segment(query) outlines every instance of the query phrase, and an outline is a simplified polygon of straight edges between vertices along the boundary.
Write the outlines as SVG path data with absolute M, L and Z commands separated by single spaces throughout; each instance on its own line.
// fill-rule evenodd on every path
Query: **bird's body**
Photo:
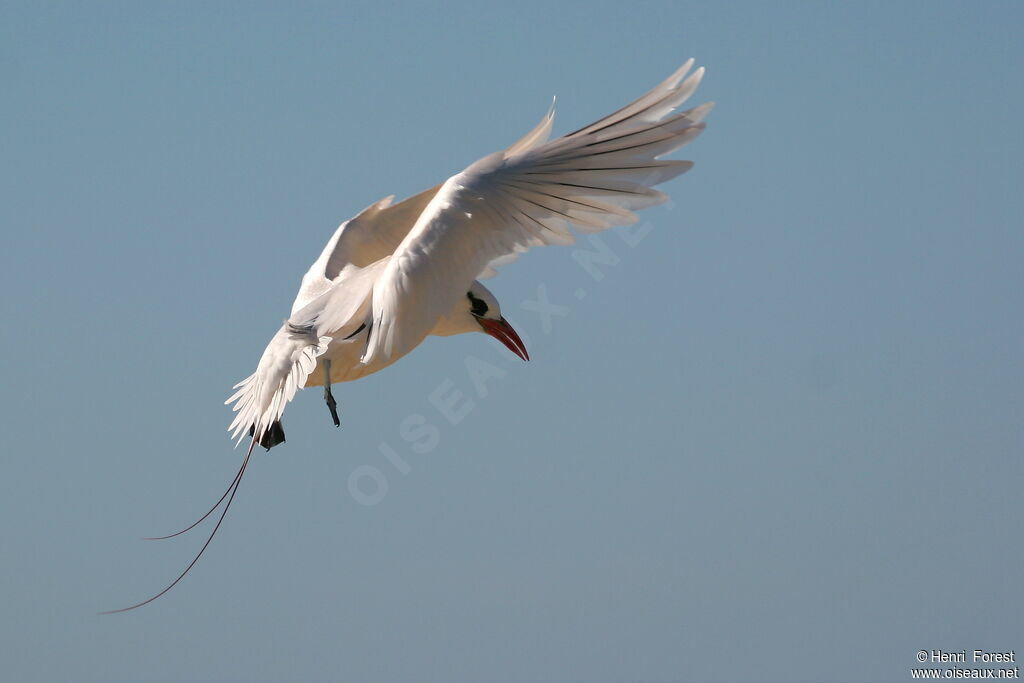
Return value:
M 324 385 L 325 368 L 329 368 L 330 384 L 353 381 L 381 370 L 398 361 L 400 357 L 380 358 L 367 362 L 361 362 L 362 353 L 366 346 L 370 330 L 367 326 L 353 334 L 350 339 L 331 342 L 323 355 L 318 358 L 314 369 L 305 380 L 304 388 Z M 447 317 L 442 317 L 427 336 L 447 336 L 470 330 L 461 330 L 452 325 Z
M 596 232 L 637 220 L 633 210 L 663 202 L 667 196 L 651 188 L 690 169 L 690 162 L 659 159 L 697 136 L 710 104 L 679 113 L 672 113 L 698 86 L 702 68 L 683 80 L 692 65 L 692 59 L 657 88 L 613 114 L 561 138 L 546 142 L 554 118 L 552 109 L 531 132 L 505 150 L 488 155 L 442 183 L 394 205 L 390 196 L 373 204 L 339 227 L 303 279 L 289 318 L 268 345 L 255 373 L 238 385 L 231 399 L 236 415 L 229 429 L 239 438 L 249 431 L 267 448 L 280 441 L 263 436 L 272 428 L 283 436 L 279 422 L 285 406 L 299 388 L 325 384 L 325 397 L 338 424 L 329 384 L 356 380 L 394 363 L 421 343 L 424 337 L 482 330 L 499 338 L 521 357 L 526 355 L 517 334 L 502 320 L 497 302 L 476 279 L 493 274 L 493 266 L 512 259 L 532 246 L 573 243 L 569 225 L 583 232 Z M 473 291 L 493 302 L 481 315 L 472 315 Z
M 317 359 L 316 369 L 306 378 L 304 387 L 323 386 L 325 377 L 325 367 L 329 367 L 330 384 L 349 382 L 379 371 L 398 361 L 400 357 L 380 358 L 361 363 L 361 356 L 369 336 L 370 328 L 362 328 L 349 341 L 341 343 L 331 343 L 324 355 Z M 448 336 L 474 330 L 465 330 L 455 324 L 447 317 L 441 317 L 426 336 Z M 478 288 L 483 288 L 482 284 L 477 282 L 473 284 Z
M 694 139 L 703 129 L 702 120 L 711 109 L 710 103 L 676 114 L 675 109 L 694 92 L 704 72 L 701 68 L 688 75 L 694 60 L 689 60 L 666 80 L 635 101 L 585 127 L 548 142 L 554 108 L 532 130 L 510 147 L 486 156 L 444 182 L 393 205 L 391 196 L 376 202 L 339 227 L 303 278 L 289 317 L 267 345 L 254 373 L 234 387 L 238 390 L 228 400 L 236 414 L 229 428 L 235 437 L 253 436 L 245 460 L 229 489 L 200 522 L 226 500 L 222 521 L 257 442 L 269 448 L 285 440 L 280 416 L 298 389 L 321 384 L 335 425 L 339 422 L 330 384 L 355 380 L 395 363 L 429 336 L 483 332 L 497 338 L 524 360 L 529 358 L 520 338 L 502 316 L 497 299 L 478 281 L 531 247 L 573 243 L 571 227 L 580 232 L 596 232 L 637 221 L 634 211 L 664 202 L 668 196 L 652 188 L 687 171 L 693 162 L 660 158 Z M 174 587 L 196 560 L 159 595 L 125 609 L 144 605 Z

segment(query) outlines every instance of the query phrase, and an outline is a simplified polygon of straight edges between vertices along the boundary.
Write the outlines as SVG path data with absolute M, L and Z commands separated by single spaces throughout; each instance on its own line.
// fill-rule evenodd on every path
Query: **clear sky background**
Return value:
M 0 478 L 0 678 L 12 681 L 906 681 L 919 649 L 1024 650 L 1021 469 L 1024 361 L 1021 113 L 1024 109 L 1021 3 L 447 3 L 442 7 L 339 3 L 1 3 L 0 8 L 0 223 L 3 229 L 3 472 Z M 558 135 L 631 101 L 692 55 L 709 70 L 694 102 L 718 101 L 705 134 L 679 155 L 697 161 L 694 171 L 664 186 L 675 203 L 645 212 L 639 230 L 603 238 L 615 261 L 596 280 L 565 247 L 532 252 L 489 282 L 534 356 L 525 364 L 480 334 L 429 342 L 386 372 L 336 388 L 344 427 L 334 429 L 318 389 L 302 392 L 286 413 L 287 445 L 255 457 L 221 534 L 190 576 L 162 600 L 127 615 L 95 616 L 152 595 L 177 575 L 204 540 L 201 532 L 158 544 L 137 540 L 189 524 L 221 494 L 241 460 L 226 436 L 228 388 L 249 373 L 288 309 L 300 277 L 338 223 L 384 195 L 416 193 L 519 137 L 558 95 Z M 430 398 L 460 392 L 466 417 L 452 425 Z M 530 306 L 542 290 L 559 311 L 547 323 Z M 404 439 L 416 424 L 428 424 L 437 445 Z M 499 375 L 475 387 L 466 365 Z

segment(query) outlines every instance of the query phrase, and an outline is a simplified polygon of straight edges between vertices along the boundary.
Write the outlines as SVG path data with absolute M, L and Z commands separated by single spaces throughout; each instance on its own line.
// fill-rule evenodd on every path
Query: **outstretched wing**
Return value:
M 666 201 L 667 196 L 650 188 L 690 169 L 693 162 L 659 158 L 692 140 L 703 130 L 702 118 L 712 109 L 710 103 L 677 114 L 672 112 L 695 91 L 704 72 L 702 67 L 683 80 L 694 63 L 691 59 L 666 80 L 640 98 L 608 116 L 563 137 L 544 143 L 551 124 L 551 111 L 534 130 L 510 148 L 484 157 L 448 180 L 435 193 L 397 249 L 372 293 L 373 326 L 363 362 L 392 359 L 405 354 L 422 341 L 441 315 L 448 313 L 476 277 L 489 274 L 490 264 L 501 263 L 534 246 L 573 243 L 570 225 L 583 232 L 595 232 L 637 221 L 633 211 Z

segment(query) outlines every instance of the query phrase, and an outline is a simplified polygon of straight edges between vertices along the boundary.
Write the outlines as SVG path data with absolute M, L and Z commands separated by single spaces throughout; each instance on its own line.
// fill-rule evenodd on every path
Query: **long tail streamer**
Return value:
M 100 612 L 101 615 L 120 613 L 136 609 L 156 600 L 168 592 L 184 578 L 204 553 L 216 534 L 229 509 L 247 466 L 256 443 L 255 437 L 253 437 L 244 460 L 231 485 L 225 493 L 227 500 L 226 504 L 215 526 L 204 544 L 197 554 L 180 575 L 162 591 L 143 601 L 124 608 Z M 208 517 L 224 499 L 223 495 L 220 502 L 197 522 L 188 528 L 179 533 L 189 530 Z

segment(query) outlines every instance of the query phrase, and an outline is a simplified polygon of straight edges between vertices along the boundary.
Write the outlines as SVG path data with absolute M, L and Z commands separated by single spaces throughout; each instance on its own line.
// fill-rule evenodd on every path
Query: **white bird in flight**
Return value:
M 173 588 L 198 561 L 223 521 L 257 442 L 268 449 L 285 440 L 280 417 L 299 388 L 321 385 L 335 426 L 340 424 L 330 384 L 351 381 L 380 370 L 409 353 L 427 337 L 480 331 L 497 339 L 522 359 L 529 358 L 521 338 L 503 317 L 496 297 L 478 281 L 531 247 L 574 243 L 569 226 L 586 234 L 636 222 L 635 210 L 666 202 L 667 195 L 651 188 L 690 170 L 693 162 L 660 158 L 693 140 L 704 128 L 702 121 L 714 104 L 708 103 L 680 112 L 675 111 L 695 91 L 703 75 L 703 66 L 691 72 L 692 58 L 654 89 L 608 116 L 564 136 L 548 141 L 554 117 L 553 106 L 535 127 L 510 147 L 482 158 L 444 182 L 393 205 L 393 195 L 380 200 L 339 226 L 303 279 L 288 318 L 268 344 L 254 373 L 234 387 L 238 390 L 228 400 L 236 414 L 229 428 L 235 439 L 251 436 L 248 451 L 231 485 L 213 507 L 192 526 L 161 539 L 183 534 L 207 518 L 227 499 L 217 523 L 201 550 L 173 583 L 150 599 L 113 612 L 126 611 L 149 603 Z

